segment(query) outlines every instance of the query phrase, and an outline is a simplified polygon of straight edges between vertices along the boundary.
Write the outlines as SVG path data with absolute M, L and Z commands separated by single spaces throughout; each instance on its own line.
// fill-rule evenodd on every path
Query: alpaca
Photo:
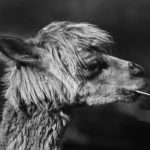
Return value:
M 140 66 L 132 62 L 120 59 L 113 56 L 109 50 L 113 42 L 111 36 L 106 32 L 91 24 L 87 23 L 59 22 L 53 22 L 39 31 L 36 37 L 28 39 L 21 39 L 16 37 L 0 36 L 0 56 L 6 65 L 6 72 L 3 78 L 5 85 L 4 97 L 7 99 L 4 107 L 0 131 L 0 148 L 4 150 L 59 150 L 61 146 L 61 141 L 65 128 L 71 117 L 72 108 L 79 106 L 95 106 L 115 102 L 130 102 L 139 99 L 142 95 L 136 91 L 147 91 L 147 84 L 144 77 L 144 71 Z

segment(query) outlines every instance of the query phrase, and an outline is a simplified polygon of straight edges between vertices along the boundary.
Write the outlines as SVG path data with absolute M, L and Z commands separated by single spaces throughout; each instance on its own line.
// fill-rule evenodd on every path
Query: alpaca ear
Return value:
M 34 65 L 37 64 L 39 56 L 38 55 L 33 53 L 32 49 L 32 45 L 31 47 L 30 45 L 26 43 L 22 40 L 18 38 L 14 37 L 0 36 L 0 52 L 5 55 L 5 56 L 11 60 L 21 63 Z

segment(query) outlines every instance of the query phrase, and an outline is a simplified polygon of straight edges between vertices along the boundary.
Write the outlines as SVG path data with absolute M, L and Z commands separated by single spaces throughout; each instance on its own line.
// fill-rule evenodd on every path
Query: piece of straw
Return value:
M 139 91 L 138 90 L 134 92 L 141 94 L 148 96 L 150 96 L 150 94 L 145 92 Z

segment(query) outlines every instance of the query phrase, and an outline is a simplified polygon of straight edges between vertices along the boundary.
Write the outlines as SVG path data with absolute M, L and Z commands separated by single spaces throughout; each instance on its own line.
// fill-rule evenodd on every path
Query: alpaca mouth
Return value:
M 133 92 L 139 95 L 146 96 L 150 96 L 150 84 L 149 83 L 145 83 L 143 87 L 139 89 L 135 90 L 133 90 Z M 132 91 L 132 90 L 131 89 L 131 91 Z
M 146 88 L 141 88 L 143 89 L 132 90 L 126 89 L 122 89 L 122 94 L 125 95 L 138 95 L 136 94 L 146 96 L 150 96 L 150 91 Z
M 150 84 L 147 80 L 147 82 L 144 82 L 144 84 L 141 84 L 143 85 L 136 89 L 126 88 L 124 88 L 122 89 L 121 92 L 123 95 L 130 96 L 130 95 L 133 96 L 131 95 L 145 96 L 150 96 Z
M 121 89 L 120 93 L 125 96 L 129 96 L 136 95 L 136 92 L 132 90 L 126 89 Z
M 128 103 L 133 102 L 135 102 L 141 99 L 143 100 L 144 99 L 149 96 L 150 96 L 150 95 L 149 91 L 148 93 L 147 90 L 143 89 L 142 91 L 142 89 L 138 90 L 131 90 L 127 89 L 123 89 L 122 88 L 121 93 L 125 98 L 125 102 L 127 103 L 130 102 Z
M 136 94 L 146 96 L 150 96 L 150 93 L 144 92 L 140 90 L 134 90 L 136 91 L 130 90 L 126 90 L 126 89 L 122 91 L 123 95 L 132 95 Z

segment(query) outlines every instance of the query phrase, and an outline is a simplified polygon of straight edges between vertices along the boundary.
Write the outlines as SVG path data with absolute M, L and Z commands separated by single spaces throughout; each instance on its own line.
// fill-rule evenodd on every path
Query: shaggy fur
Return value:
M 0 147 L 6 150 L 56 150 L 60 149 L 61 141 L 62 136 L 67 123 L 70 117 L 72 106 L 76 107 L 78 105 L 97 105 L 119 101 L 130 101 L 140 97 L 134 91 L 138 89 L 145 89 L 145 82 L 143 76 L 143 71 L 141 67 L 130 62 L 111 56 L 109 53 L 110 46 L 112 42 L 109 34 L 93 25 L 85 23 L 59 22 L 55 22 L 50 24 L 38 32 L 37 36 L 33 38 L 24 40 L 14 37 L 0 36 L 0 43 L 1 59 L 7 64 L 6 73 L 3 79 L 6 86 L 4 94 L 7 100 L 4 108 L 0 134 L 1 134 Z

